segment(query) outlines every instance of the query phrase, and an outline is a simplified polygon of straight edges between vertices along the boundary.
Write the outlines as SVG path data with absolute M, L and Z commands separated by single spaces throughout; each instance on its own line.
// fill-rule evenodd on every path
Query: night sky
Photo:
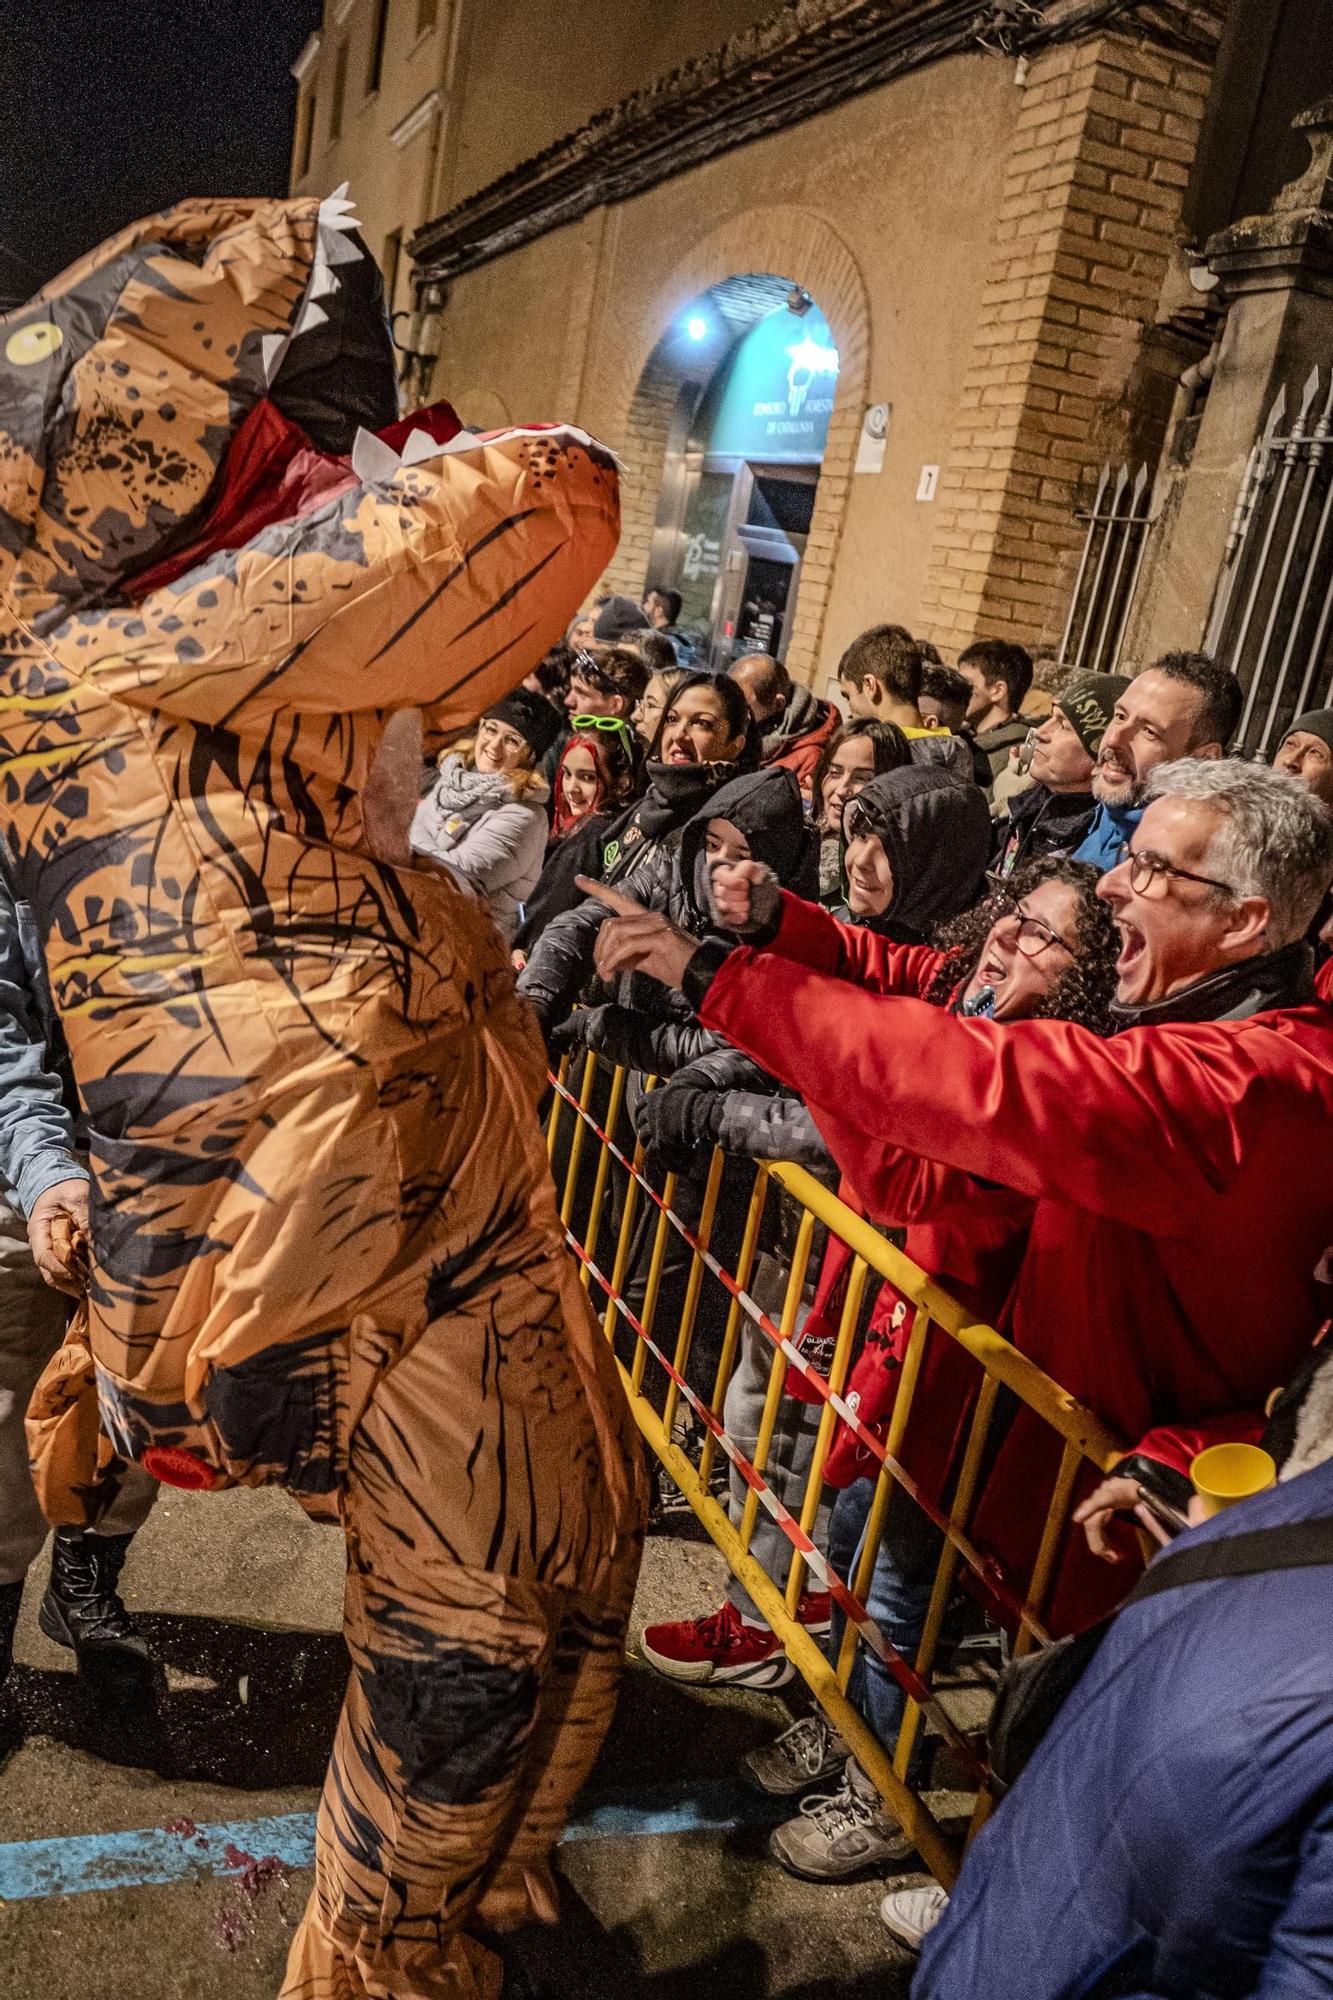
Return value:
M 322 15 L 321 0 L 0 0 L 0 300 L 20 301 L 93 244 L 131 220 L 191 194 L 278 194 L 286 191 L 295 88 L 288 68 Z

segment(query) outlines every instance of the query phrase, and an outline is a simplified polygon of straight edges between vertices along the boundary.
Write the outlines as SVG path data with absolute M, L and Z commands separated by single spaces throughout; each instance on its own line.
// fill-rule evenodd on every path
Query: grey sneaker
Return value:
M 795 1797 L 814 1786 L 837 1776 L 847 1762 L 847 1746 L 821 1713 L 814 1712 L 798 1720 L 771 1742 L 746 1753 L 742 1765 L 747 1780 L 767 1795 L 780 1798 Z
M 838 1881 L 853 1878 L 903 1859 L 912 1851 L 911 1845 L 855 1763 L 848 1758 L 842 1783 L 836 1791 L 804 1800 L 798 1816 L 775 1829 L 770 1838 L 770 1851 L 791 1874 L 810 1881 Z
M 912 1950 L 917 1951 L 926 1937 L 941 1920 L 948 1906 L 948 1894 L 937 1884 L 930 1884 L 891 1891 L 881 1902 L 880 1917 L 885 1927 Z

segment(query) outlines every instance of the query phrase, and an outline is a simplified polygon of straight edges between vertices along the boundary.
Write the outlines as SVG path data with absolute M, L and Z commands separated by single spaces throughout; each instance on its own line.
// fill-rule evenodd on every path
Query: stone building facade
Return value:
M 401 303 L 409 244 L 415 315 L 402 321 L 408 391 L 447 395 L 474 424 L 568 416 L 608 441 L 622 458 L 624 534 L 605 586 L 636 594 L 693 566 L 696 602 L 710 589 L 718 651 L 765 636 L 798 674 L 824 686 L 846 641 L 872 621 L 897 619 L 951 654 L 980 634 L 1013 638 L 1041 652 L 1070 651 L 1070 606 L 1112 576 L 1121 597 L 1083 622 L 1112 632 L 1122 663 L 1149 656 L 1160 636 L 1197 645 L 1210 615 L 1209 534 L 1196 530 L 1190 582 L 1167 607 L 1144 553 L 1190 527 L 1176 434 L 1183 419 L 1201 449 L 1223 422 L 1215 355 L 1232 296 L 1208 265 L 1206 240 L 1275 199 L 1305 150 L 1288 126 L 1331 62 L 1317 0 L 973 0 L 796 0 L 782 8 L 745 0 L 551 9 L 527 0 L 496 10 L 439 0 L 437 25 L 413 43 L 417 0 L 331 0 L 318 45 L 301 59 L 315 137 L 307 159 L 299 125 L 293 185 L 314 190 L 350 178 L 374 249 L 388 244 Z M 720 387 L 754 329 L 773 314 L 792 314 L 790 354 L 805 350 L 800 316 L 816 308 L 836 356 L 836 382 L 813 464 L 776 446 L 717 450 Z M 385 36 L 380 97 L 318 144 L 338 36 L 355 51 Z M 1094 499 L 1107 462 L 1148 468 L 1128 563 L 1120 542 L 1098 567 Z M 385 120 L 410 116 L 436 92 L 429 165 L 386 183 Z M 1246 460 L 1245 417 L 1233 420 L 1229 471 L 1214 468 L 1209 520 L 1234 503 Z M 1203 367 L 1207 408 L 1180 385 Z

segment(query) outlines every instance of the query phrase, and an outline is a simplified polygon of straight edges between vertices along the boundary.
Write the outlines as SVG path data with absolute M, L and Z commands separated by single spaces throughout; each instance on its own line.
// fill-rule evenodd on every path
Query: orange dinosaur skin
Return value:
M 608 1723 L 640 1544 L 644 1495 L 629 1415 L 559 1227 L 535 1106 L 544 1084 L 544 1053 L 490 921 L 435 870 L 382 860 L 364 799 L 389 717 L 420 709 L 427 751 L 515 684 L 562 630 L 614 549 L 618 518 L 615 467 L 569 432 L 496 436 L 346 490 L 127 605 L 122 587 L 200 524 L 230 439 L 272 382 L 265 335 L 298 350 L 311 297 L 328 302 L 354 242 L 313 203 L 191 202 L 128 229 L 0 324 L 0 824 L 10 870 L 36 913 L 92 1136 L 93 1236 L 89 1356 L 68 1352 L 34 1401 L 32 1432 L 48 1511 L 71 1520 L 99 1505 L 119 1454 L 186 1484 L 281 1483 L 348 1534 L 347 1635 L 355 1666 L 321 1808 L 317 1885 L 282 1990 L 307 2000 L 496 1993 L 499 1965 L 462 1927 L 553 1914 L 548 1852 Z M 91 1465 L 78 1402 L 95 1385 L 109 1448 Z

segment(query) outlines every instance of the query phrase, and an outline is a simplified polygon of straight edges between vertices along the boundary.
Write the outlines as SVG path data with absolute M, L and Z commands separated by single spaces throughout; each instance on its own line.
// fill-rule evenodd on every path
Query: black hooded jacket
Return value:
M 990 849 L 991 821 L 983 793 L 939 764 L 914 764 L 871 780 L 857 796 L 889 859 L 895 887 L 888 910 L 879 918 L 847 918 L 905 945 L 927 942 L 936 927 L 970 907 L 982 889 Z M 804 1104 L 738 1051 L 725 1045 L 682 1068 L 663 1092 L 655 1092 L 641 1115 L 640 1134 L 656 1144 L 659 1126 L 671 1122 L 674 1106 L 688 1092 L 688 1101 L 675 1116 L 677 1149 L 667 1163 L 682 1171 L 691 1146 L 700 1159 L 718 1142 L 730 1153 L 754 1159 L 793 1159 L 817 1173 L 827 1168 L 827 1150 Z M 722 939 L 707 948 L 720 957 Z
M 1048 856 L 1069 856 L 1076 850 L 1091 827 L 1097 803 L 1091 793 L 1055 794 L 1045 785 L 1036 781 L 1010 801 L 1009 820 L 1000 824 L 996 863 L 998 872 L 1006 876 L 1022 863 Z
M 888 858 L 894 883 L 891 901 L 883 916 L 873 921 L 873 928 L 899 943 L 926 943 L 936 927 L 970 907 L 980 893 L 990 855 L 992 828 L 984 795 L 974 784 L 962 784 L 940 767 L 913 765 L 873 778 L 857 796 L 856 803 L 866 815 Z
M 738 776 L 719 788 L 688 821 L 675 852 L 663 846 L 620 887 L 627 896 L 697 937 L 714 929 L 700 880 L 708 821 L 724 818 L 745 835 L 752 858 L 766 864 L 784 885 L 804 894 L 814 893 L 816 860 L 815 840 L 806 824 L 799 789 L 790 771 L 773 769 Z M 687 1000 L 646 975 L 630 972 L 618 982 L 614 1027 L 619 1038 L 609 1052 L 634 1061 L 632 1066 L 666 1075 L 695 1057 L 721 1045 L 723 1039 L 702 1029 Z M 593 974 L 593 953 L 598 931 L 610 912 L 591 897 L 552 921 L 535 944 L 518 986 L 548 1030 L 567 1018 Z

